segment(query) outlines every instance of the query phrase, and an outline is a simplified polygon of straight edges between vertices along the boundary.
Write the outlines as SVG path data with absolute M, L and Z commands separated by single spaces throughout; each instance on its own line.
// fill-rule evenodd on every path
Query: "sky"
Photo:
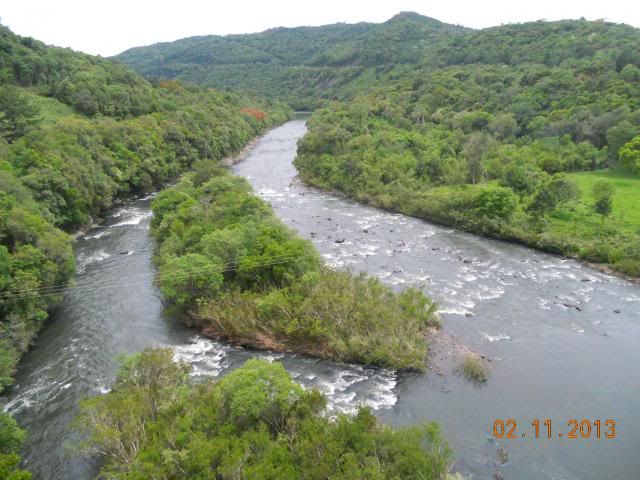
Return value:
M 129 48 L 198 35 L 241 33 L 252 33 L 279 26 L 320 25 L 339 22 L 355 23 L 361 21 L 382 22 L 401 11 L 413 11 L 445 22 L 477 28 L 543 19 L 550 20 L 585 17 L 590 20 L 604 19 L 640 27 L 640 7 L 632 7 L 635 0 L 529 0 L 525 2 L 516 0 L 325 0 L 314 1 L 294 0 L 171 0 L 3 0 L 0 4 L 0 21 L 18 34 L 33 37 L 50 44 L 105 56 L 115 55 Z

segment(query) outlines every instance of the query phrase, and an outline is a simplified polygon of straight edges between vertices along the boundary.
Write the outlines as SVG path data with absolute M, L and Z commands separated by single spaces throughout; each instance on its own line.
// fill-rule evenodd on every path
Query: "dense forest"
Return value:
M 49 47 L 33 39 L 20 37 L 0 26 L 0 390 L 10 384 L 19 358 L 30 346 L 52 307 L 59 301 L 73 276 L 74 262 L 69 233 L 88 225 L 118 199 L 150 192 L 188 168 L 197 159 L 218 160 L 239 150 L 255 135 L 288 118 L 290 110 L 281 104 L 200 87 L 186 87 L 175 81 L 152 84 L 121 64 L 64 49 Z M 9 469 L 18 449 L 19 431 L 7 428 L 7 438 L 0 438 L 1 468 Z
M 401 13 L 383 23 L 336 24 L 319 27 L 277 28 L 257 34 L 192 37 L 174 42 L 130 49 L 116 57 L 145 75 L 160 78 L 171 78 L 223 88 L 242 88 L 273 98 L 280 98 L 299 110 L 314 109 L 329 100 L 346 100 L 421 68 L 430 71 L 456 65 L 509 65 L 537 64 L 552 68 L 567 64 L 593 61 L 603 66 L 613 63 L 618 72 L 628 64 L 637 66 L 640 59 L 637 46 L 640 38 L 639 30 L 628 26 L 601 22 L 580 21 L 538 22 L 474 30 L 447 24 L 413 13 Z
M 543 21 L 473 30 L 446 24 L 416 14 L 402 13 L 381 24 L 331 25 L 323 27 L 268 30 L 260 34 L 193 38 L 129 50 L 118 57 L 146 74 L 171 77 L 223 87 L 242 86 L 285 101 L 297 108 L 318 108 L 309 123 L 310 131 L 301 143 L 296 164 L 304 180 L 318 186 L 344 192 L 364 202 L 479 233 L 515 241 L 554 252 L 612 266 L 616 270 L 634 276 L 640 275 L 640 218 L 635 207 L 640 199 L 640 30 L 629 26 L 588 20 Z
M 146 350 L 140 354 L 125 360 L 113 388 L 107 395 L 86 399 L 76 425 L 87 436 L 86 451 L 104 458 L 100 478 L 121 479 L 169 478 L 176 479 L 238 479 L 243 478 L 268 479 L 397 479 L 454 480 L 462 477 L 447 475 L 452 458 L 451 452 L 441 435 L 437 424 L 427 423 L 396 430 L 381 425 L 369 410 L 363 408 L 354 416 L 340 415 L 333 420 L 322 414 L 327 401 L 317 390 L 305 390 L 291 379 L 280 363 L 250 360 L 242 367 L 216 381 L 209 380 L 195 385 L 188 380 L 189 365 L 174 362 L 171 350 Z
M 163 295 L 177 310 L 209 335 L 243 345 L 274 350 L 299 352 L 339 361 L 364 363 L 399 369 L 425 370 L 426 346 L 424 337 L 428 327 L 438 327 L 435 305 L 418 290 L 410 288 L 397 294 L 374 278 L 330 270 L 324 266 L 311 242 L 300 238 L 277 219 L 267 204 L 252 193 L 248 183 L 207 162 L 201 162 L 174 187 L 164 190 L 153 201 L 152 232 L 158 241 L 157 260 L 159 267 L 158 281 Z
M 0 41 L 0 183 L 0 252 L 2 269 L 0 279 L 0 389 L 11 384 L 16 365 L 73 279 L 74 263 L 70 234 L 91 224 L 118 200 L 148 193 L 192 169 L 177 185 L 160 193 L 153 202 L 153 233 L 157 240 L 158 283 L 164 296 L 175 312 L 212 336 L 255 347 L 302 352 L 326 358 L 398 368 L 424 370 L 427 347 L 423 337 L 427 328 L 439 326 L 434 303 L 414 288 L 396 294 L 375 279 L 326 269 L 314 247 L 283 225 L 264 202 L 252 194 L 249 185 L 221 168 L 218 161 L 242 148 L 254 135 L 288 118 L 291 110 L 279 102 L 183 84 L 175 80 L 149 82 L 119 63 L 45 45 L 30 38 L 21 38 L 2 26 Z M 129 421 L 158 421 L 155 428 L 175 428 L 153 410 L 160 404 L 174 418 L 178 408 L 188 407 L 183 416 L 219 414 L 209 410 L 210 393 L 233 383 L 263 378 L 285 390 L 261 393 L 283 397 L 284 405 L 253 406 L 278 416 L 289 440 L 283 442 L 284 430 L 269 430 L 260 410 L 250 428 L 238 427 L 244 416 L 221 421 L 220 430 L 207 440 L 232 456 L 248 447 L 257 448 L 250 471 L 301 472 L 309 462 L 322 461 L 325 470 L 348 477 L 353 470 L 365 467 L 380 478 L 396 478 L 404 472 L 419 471 L 428 478 L 441 478 L 448 469 L 451 457 L 434 424 L 399 432 L 380 427 L 369 411 L 363 410 L 356 418 L 330 422 L 322 415 L 324 400 L 317 392 L 304 392 L 278 367 L 253 363 L 214 386 L 189 386 L 183 365 L 172 366 L 170 354 L 148 352 L 126 365 L 111 394 L 86 402 L 92 417 L 114 418 L 124 407 Z M 3 478 L 26 479 L 31 475 L 18 467 L 24 434 L 7 414 L 1 415 L 3 434 L 0 438 L 0 468 Z M 83 422 L 92 443 L 104 454 L 117 440 L 111 435 L 126 435 L 131 425 L 121 424 L 122 432 L 105 431 L 102 425 Z M 175 468 L 175 462 L 150 464 L 147 457 L 157 455 L 158 442 L 136 456 L 140 472 Z M 231 457 L 220 464 L 220 470 L 205 468 L 183 451 L 175 452 L 185 459 L 183 467 L 225 476 L 233 466 Z M 134 472 L 129 460 L 113 452 L 105 456 L 105 472 Z M 174 382 L 159 388 L 134 385 L 146 367 L 161 376 L 150 381 Z M 333 445 L 321 458 L 306 458 L 306 449 L 311 445 Z M 344 443 L 354 435 L 371 437 L 371 446 Z M 383 462 L 371 464 L 371 453 L 379 448 L 389 451 Z M 241 401 L 248 392 L 230 393 L 226 403 Z M 219 455 L 192 445 L 196 455 Z M 409 456 L 392 446 L 398 442 L 408 448 Z
M 384 24 L 360 23 L 354 25 L 338 24 L 319 27 L 276 28 L 258 34 L 192 37 L 174 42 L 130 49 L 117 57 L 144 75 L 153 78 L 176 78 L 188 82 L 203 84 L 226 89 L 242 89 L 286 101 L 297 110 L 311 110 L 323 101 L 368 87 L 393 64 L 415 64 L 421 61 L 426 46 L 438 44 L 442 39 L 453 39 L 468 30 L 411 13 L 402 13 Z
M 315 113 L 309 124 L 310 131 L 300 144 L 296 164 L 304 180 L 319 186 L 342 191 L 362 201 L 482 234 L 518 241 L 556 253 L 612 265 L 615 269 L 634 276 L 640 275 L 640 218 L 635 207 L 639 199 L 640 92 L 639 69 L 634 65 L 626 65 L 619 71 L 614 63 L 599 68 L 590 61 L 571 66 L 551 67 L 540 65 L 478 65 L 449 67 L 432 72 L 419 70 L 381 88 L 378 93 L 356 97 L 350 102 L 334 103 Z

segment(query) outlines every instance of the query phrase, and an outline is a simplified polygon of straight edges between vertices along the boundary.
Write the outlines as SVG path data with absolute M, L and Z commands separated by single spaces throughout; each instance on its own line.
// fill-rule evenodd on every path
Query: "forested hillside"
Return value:
M 219 86 L 243 86 L 286 101 L 297 108 L 326 106 L 313 115 L 308 136 L 301 142 L 297 165 L 304 179 L 316 185 L 346 192 L 362 201 L 481 233 L 522 242 L 547 250 L 612 265 L 616 269 L 635 276 L 640 275 L 640 220 L 635 213 L 640 193 L 640 30 L 629 26 L 587 20 L 543 21 L 473 30 L 452 26 L 416 14 L 404 13 L 382 24 L 332 25 L 326 27 L 270 30 L 261 34 L 224 37 L 203 37 L 130 50 L 119 57 L 147 74 L 172 77 Z M 245 52 L 249 50 L 262 54 L 252 57 Z
M 88 225 L 94 217 L 109 208 L 117 198 L 148 193 L 186 169 L 197 159 L 219 159 L 238 150 L 254 135 L 287 118 L 289 110 L 279 104 L 198 87 L 185 87 L 174 81 L 152 84 L 121 64 L 64 49 L 49 47 L 31 38 L 20 37 L 0 26 L 0 389 L 9 384 L 18 359 L 32 342 L 52 306 L 58 302 L 74 271 L 74 263 L 69 232 Z
M 267 96 L 283 99 L 299 110 L 318 107 L 327 99 L 348 99 L 389 80 L 400 78 L 417 67 L 428 67 L 429 71 L 447 66 L 473 64 L 503 64 L 513 66 L 535 63 L 549 67 L 594 61 L 606 70 L 611 62 L 618 71 L 628 64 L 637 64 L 639 60 L 637 45 L 640 37 L 636 28 L 601 22 L 578 21 L 538 22 L 476 30 L 445 24 L 434 19 L 411 13 L 402 13 L 381 24 L 338 24 L 319 27 L 279 28 L 256 34 L 241 35 L 193 37 L 170 43 L 134 48 L 121 54 L 117 57 L 145 75 L 163 78 L 172 78 L 224 88 L 244 88 Z
M 263 95 L 284 100 L 298 110 L 314 109 L 324 99 L 347 96 L 356 86 L 365 87 L 385 73 L 392 65 L 421 63 L 426 50 L 442 43 L 445 38 L 457 38 L 468 29 L 447 24 L 412 13 L 402 13 L 383 24 L 360 23 L 353 25 L 339 24 L 317 27 L 277 28 L 257 34 L 193 37 L 174 42 L 130 49 L 117 57 L 144 75 L 159 78 L 177 78 L 185 81 L 224 88 L 241 88 Z
M 300 144 L 297 166 L 303 178 L 316 185 L 345 192 L 362 201 L 480 233 L 517 241 L 553 252 L 611 265 L 617 270 L 635 276 L 640 275 L 640 221 L 636 207 L 640 201 L 640 67 L 638 31 L 628 27 L 565 21 L 568 31 L 591 32 L 580 47 L 556 31 L 564 23 L 503 27 L 473 34 L 478 55 L 469 58 L 483 63 L 432 68 L 406 69 L 400 78 L 377 84 L 374 93 L 357 96 L 348 102 L 334 103 L 315 113 L 309 124 L 310 131 Z M 498 45 L 504 46 L 512 64 L 499 64 Z M 533 39 L 539 38 L 539 50 L 533 47 Z

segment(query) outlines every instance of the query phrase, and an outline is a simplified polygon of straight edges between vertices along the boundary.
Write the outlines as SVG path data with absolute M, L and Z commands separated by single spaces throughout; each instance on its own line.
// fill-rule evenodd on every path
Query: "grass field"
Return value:
M 592 192 L 593 186 L 598 180 L 606 180 L 615 186 L 615 191 L 613 201 L 613 209 L 610 219 L 625 226 L 630 229 L 636 234 L 640 234 L 640 177 L 616 172 L 602 171 L 597 172 L 591 172 L 571 174 L 570 176 L 580 187 L 582 194 L 582 202 L 591 205 L 594 203 Z
M 549 214 L 542 233 L 548 245 L 556 246 L 564 253 L 577 256 L 586 260 L 601 263 L 607 263 L 617 270 L 636 277 L 640 276 L 640 177 L 627 175 L 618 172 L 601 171 L 593 172 L 576 173 L 568 175 L 579 185 L 581 192 L 581 200 L 559 208 Z M 615 187 L 611 214 L 604 218 L 594 211 L 593 185 L 600 180 L 605 180 Z

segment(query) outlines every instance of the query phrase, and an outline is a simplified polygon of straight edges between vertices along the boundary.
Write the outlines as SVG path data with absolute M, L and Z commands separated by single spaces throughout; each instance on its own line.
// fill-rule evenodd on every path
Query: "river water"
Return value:
M 82 397 L 107 391 L 114 376 L 117 354 L 136 352 L 148 346 L 172 346 L 177 357 L 192 363 L 195 375 L 218 376 L 255 356 L 282 362 L 296 380 L 308 387 L 318 387 L 328 396 L 331 411 L 351 412 L 360 404 L 371 406 L 386 424 L 407 425 L 423 420 L 439 420 L 456 453 L 456 469 L 476 478 L 492 478 L 497 471 L 506 479 L 563 479 L 640 478 L 640 412 L 640 287 L 592 270 L 576 262 L 375 209 L 300 184 L 293 166 L 297 141 L 305 132 L 304 120 L 295 120 L 275 129 L 264 136 L 246 160 L 232 168 L 250 181 L 258 194 L 271 203 L 280 218 L 317 246 L 329 265 L 365 271 L 394 287 L 418 286 L 439 301 L 447 342 L 435 349 L 429 372 L 421 375 L 334 364 L 300 356 L 248 351 L 202 338 L 164 314 L 157 289 L 153 286 L 152 241 L 149 236 L 150 198 L 138 200 L 112 212 L 104 223 L 79 239 L 75 246 L 78 268 L 77 281 L 42 332 L 36 345 L 25 357 L 6 407 L 28 431 L 24 460 L 36 479 L 87 479 L 96 474 L 96 466 L 76 455 L 70 422 Z M 452 344 L 456 352 L 462 345 L 490 358 L 491 376 L 485 385 L 472 384 L 453 373 L 458 361 L 448 348 Z M 616 439 L 568 439 L 567 419 L 616 419 Z M 511 418 L 518 422 L 518 439 L 494 440 L 492 434 L 494 420 Z M 531 420 L 551 418 L 553 438 L 532 438 Z

